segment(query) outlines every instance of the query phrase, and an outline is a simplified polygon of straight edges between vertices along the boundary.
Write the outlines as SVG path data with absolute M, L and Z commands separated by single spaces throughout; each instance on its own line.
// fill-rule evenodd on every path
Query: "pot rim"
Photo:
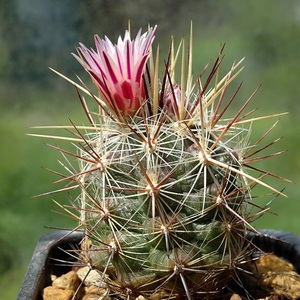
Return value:
M 43 287 L 51 284 L 46 277 L 46 272 L 50 271 L 57 269 L 54 264 L 50 264 L 50 260 L 60 254 L 68 255 L 63 250 L 70 249 L 70 244 L 77 245 L 81 240 L 84 232 L 71 232 L 67 230 L 55 230 L 57 231 L 50 232 L 42 236 L 38 241 L 24 278 L 16 300 L 36 300 L 41 299 L 40 297 Z
M 78 246 L 83 236 L 83 231 L 72 232 L 67 230 L 55 230 L 57 231 L 49 232 L 40 238 L 35 249 L 17 297 L 17 300 L 37 300 L 41 299 L 42 289 L 46 286 L 51 285 L 50 278 L 47 278 L 46 274 L 50 272 L 59 276 L 65 273 L 70 269 L 66 266 L 62 267 L 52 263 L 50 261 L 63 255 L 66 257 L 62 259 L 69 260 L 71 263 L 70 256 L 65 250 L 70 250 L 72 246 Z M 252 241 L 253 244 L 266 253 L 272 253 L 280 257 L 293 264 L 296 272 L 300 273 L 300 236 L 290 232 L 280 230 L 266 229 L 257 230 L 262 234 L 248 232 L 246 238 Z

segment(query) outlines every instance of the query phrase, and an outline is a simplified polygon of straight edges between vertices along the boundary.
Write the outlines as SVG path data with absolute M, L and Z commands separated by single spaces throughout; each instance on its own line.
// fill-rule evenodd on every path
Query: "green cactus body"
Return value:
M 165 286 L 180 291 L 184 288 L 179 278 L 183 276 L 188 288 L 199 289 L 203 286 L 206 278 L 229 270 L 242 251 L 244 241 L 243 237 L 247 225 L 240 221 L 247 218 L 249 212 L 246 207 L 247 189 L 240 189 L 246 184 L 239 176 L 217 165 L 205 160 L 206 155 L 229 166 L 241 169 L 241 165 L 234 150 L 220 140 L 211 152 L 208 145 L 213 145 L 218 135 L 194 122 L 187 126 L 188 120 L 178 123 L 159 120 L 161 115 L 146 118 L 137 118 L 130 125 L 130 129 L 106 120 L 103 126 L 98 126 L 87 148 L 93 148 L 87 152 L 83 151 L 82 156 L 91 159 L 97 154 L 100 166 L 95 169 L 95 164 L 83 160 L 81 181 L 82 187 L 81 204 L 83 217 L 82 221 L 87 237 L 92 240 L 91 264 L 125 285 L 133 286 L 135 290 L 144 291 L 155 282 L 157 286 L 170 278 L 171 282 Z M 174 129 L 174 125 L 180 125 L 185 134 L 180 136 Z M 235 211 L 239 216 L 234 215 L 228 207 Z M 206 145 L 200 150 L 201 145 Z
M 246 173 L 245 169 L 253 160 L 251 152 L 263 138 L 253 146 L 247 146 L 248 131 L 242 127 L 247 121 L 248 114 L 241 115 L 252 96 L 233 118 L 226 120 L 221 119 L 236 94 L 231 97 L 228 105 L 221 109 L 228 84 L 239 74 L 238 63 L 219 81 L 212 79 L 217 77 L 222 58 L 218 57 L 206 80 L 202 84 L 201 77 L 192 84 L 191 59 L 191 44 L 186 77 L 183 63 L 180 84 L 175 84 L 175 68 L 179 53 L 182 48 L 182 61 L 185 62 L 184 45 L 175 53 L 172 43 L 163 78 L 158 80 L 158 57 L 154 60 L 149 51 L 156 29 L 151 29 L 145 35 L 138 34 L 135 41 L 131 41 L 128 31 L 115 47 L 109 40 L 102 41 L 96 36 L 97 52 L 89 50 L 82 45 L 76 58 L 90 74 L 99 90 L 99 98 L 81 87 L 86 92 L 99 104 L 98 118 L 95 122 L 84 100 L 80 98 L 91 125 L 83 128 L 85 132 L 81 134 L 80 127 L 74 126 L 76 138 L 82 141 L 79 154 L 73 155 L 80 161 L 79 173 L 72 172 L 70 177 L 82 191 L 79 197 L 80 224 L 84 229 L 84 237 L 81 255 L 91 268 L 98 270 L 102 277 L 99 286 L 105 286 L 112 297 L 134 299 L 140 295 L 148 299 L 194 299 L 216 293 L 221 293 L 232 277 L 236 277 L 249 258 L 251 242 L 246 239 L 246 231 L 255 229 L 251 226 L 251 188 L 258 183 L 276 193 L 280 192 Z M 151 57 L 148 68 L 145 62 Z M 258 170 L 266 175 L 270 173 Z

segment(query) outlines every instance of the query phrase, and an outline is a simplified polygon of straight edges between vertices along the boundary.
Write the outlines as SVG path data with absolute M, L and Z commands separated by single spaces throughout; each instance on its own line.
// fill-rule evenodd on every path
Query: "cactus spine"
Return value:
M 220 65 L 222 60 L 222 50 L 204 81 L 204 74 L 193 80 L 192 72 L 192 50 L 191 42 L 186 60 L 184 40 L 175 52 L 172 42 L 163 74 L 159 80 L 159 55 L 153 56 L 151 46 L 156 28 L 152 28 L 142 36 L 140 31 L 135 40 L 131 40 L 128 32 L 114 46 L 108 39 L 102 40 L 95 38 L 97 51 L 87 49 L 84 45 L 80 45 L 76 58 L 90 74 L 99 91 L 99 97 L 93 94 L 86 88 L 73 83 L 91 96 L 99 105 L 99 112 L 91 114 L 84 99 L 80 98 L 91 126 L 74 126 L 74 134 L 81 143 L 78 154 L 71 154 L 79 160 L 79 172 L 70 170 L 71 175 L 63 179 L 71 179 L 81 191 L 77 204 L 80 212 L 80 225 L 85 231 L 81 257 L 102 275 L 98 286 L 104 286 L 112 297 L 134 299 L 140 295 L 148 299 L 196 299 L 209 294 L 220 293 L 230 280 L 242 272 L 249 257 L 251 242 L 246 239 L 245 232 L 255 230 L 250 223 L 253 218 L 250 193 L 253 186 L 259 184 L 276 193 L 281 193 L 263 182 L 262 178 L 269 173 L 259 170 L 263 175 L 257 179 L 246 172 L 250 162 L 258 160 L 251 156 L 259 152 L 258 145 L 261 139 L 252 146 L 247 145 L 248 129 L 243 126 L 252 122 L 244 111 L 252 96 L 248 99 L 243 107 L 230 119 L 222 119 L 229 105 L 235 97 L 236 93 L 224 104 L 227 87 L 240 72 L 241 61 L 235 64 L 223 78 L 218 81 Z M 182 64 L 179 84 L 175 78 L 175 66 Z

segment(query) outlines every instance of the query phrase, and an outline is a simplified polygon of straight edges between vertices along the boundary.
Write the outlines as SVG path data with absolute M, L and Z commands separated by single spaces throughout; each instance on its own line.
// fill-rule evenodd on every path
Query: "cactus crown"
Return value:
M 272 144 L 259 148 L 259 144 L 273 127 L 268 130 L 254 145 L 248 145 L 247 140 L 249 133 L 246 125 L 263 118 L 248 118 L 252 112 L 244 112 L 254 93 L 231 119 L 223 119 L 224 114 L 235 97 L 239 89 L 225 102 L 227 87 L 241 71 L 240 62 L 234 63 L 228 73 L 219 81 L 219 75 L 223 46 L 211 69 L 208 65 L 200 76 L 193 80 L 192 71 L 192 38 L 186 55 L 183 39 L 175 52 L 173 41 L 161 76 L 159 69 L 159 50 L 154 58 L 152 45 L 156 27 L 142 35 L 140 31 L 132 41 L 129 32 L 115 46 L 106 38 L 102 40 L 95 36 L 96 51 L 87 49 L 84 45 L 80 45 L 76 58 L 91 76 L 99 91 L 99 95 L 95 95 L 84 85 L 73 84 L 93 98 L 99 106 L 99 112 L 90 112 L 84 98 L 78 93 L 90 126 L 76 126 L 72 123 L 74 140 L 81 142 L 74 154 L 52 145 L 61 152 L 75 157 L 79 164 L 79 171 L 74 167 L 66 168 L 70 174 L 61 179 L 73 181 L 74 185 L 65 189 L 78 188 L 81 192 L 74 205 L 80 215 L 78 228 L 83 228 L 84 236 L 80 258 L 101 275 L 98 285 L 105 288 L 108 296 L 119 298 L 134 299 L 140 295 L 148 299 L 194 299 L 222 292 L 227 284 L 245 269 L 250 257 L 252 246 L 246 235 L 247 231 L 255 231 L 251 223 L 264 209 L 253 214 L 251 192 L 252 187 L 259 184 L 277 194 L 283 194 L 262 181 L 266 175 L 277 176 L 249 165 L 263 158 L 253 156 Z M 259 178 L 245 172 L 248 168 L 260 172 Z M 179 82 L 174 77 L 177 64 L 180 68 Z

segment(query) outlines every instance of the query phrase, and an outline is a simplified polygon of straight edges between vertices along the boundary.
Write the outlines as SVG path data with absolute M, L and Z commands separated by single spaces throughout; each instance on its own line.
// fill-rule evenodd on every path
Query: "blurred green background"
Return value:
M 114 0 L 1 0 L 0 5 L 0 136 L 1 143 L 0 154 L 0 299 L 15 299 L 38 238 L 50 230 L 43 226 L 70 228 L 76 223 L 51 211 L 57 209 L 51 198 L 66 205 L 71 195 L 65 193 L 33 198 L 33 196 L 61 187 L 52 183 L 58 177 L 42 169 L 42 167 L 62 171 L 57 159 L 63 160 L 60 153 L 44 145 L 48 140 L 26 136 L 26 133 L 50 133 L 45 130 L 34 130 L 27 127 L 38 125 L 60 125 L 69 124 L 68 117 L 77 124 L 87 123 L 81 109 L 74 87 L 49 70 L 49 66 L 76 80 L 75 72 L 83 78 L 87 78 L 71 55 L 79 41 L 93 47 L 93 35 L 108 36 L 114 41 L 124 33 L 130 18 L 133 35 L 141 27 L 159 24 L 155 44 L 159 43 L 165 54 L 172 34 L 177 42 L 183 35 L 188 36 L 191 18 L 194 26 L 194 75 L 200 73 L 208 61 L 215 59 L 221 43 L 226 43 L 223 71 L 227 71 L 233 61 L 246 56 L 245 69 L 233 85 L 235 89 L 242 80 L 243 86 L 232 108 L 235 112 L 259 85 L 263 84 L 248 109 L 259 108 L 255 116 L 289 111 L 288 115 L 280 117 L 280 121 L 270 135 L 265 139 L 264 144 L 268 144 L 278 137 L 285 137 L 272 147 L 273 152 L 288 149 L 285 154 L 259 162 L 256 166 L 290 179 L 294 184 L 274 179 L 267 181 L 280 190 L 284 188 L 289 198 L 278 197 L 272 205 L 272 211 L 279 215 L 266 214 L 255 223 L 257 228 L 273 228 L 291 231 L 300 235 L 298 188 L 299 182 L 300 152 L 299 104 L 300 90 L 300 2 L 276 0 L 219 1 L 213 0 Z M 256 141 L 278 118 L 262 121 L 253 126 L 252 142 Z M 67 149 L 71 146 L 63 142 L 49 141 Z M 262 198 L 257 201 L 262 205 L 266 200 Z M 253 193 L 261 193 L 259 189 Z

